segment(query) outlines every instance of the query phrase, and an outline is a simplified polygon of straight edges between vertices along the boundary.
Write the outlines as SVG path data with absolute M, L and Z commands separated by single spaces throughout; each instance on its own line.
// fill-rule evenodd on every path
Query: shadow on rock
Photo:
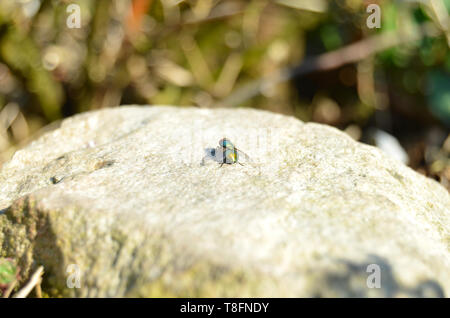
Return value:
M 384 297 L 388 298 L 395 297 L 445 297 L 443 289 L 438 282 L 431 280 L 424 281 L 412 287 L 402 286 L 395 277 L 392 267 L 386 259 L 375 255 L 369 255 L 366 262 L 358 263 L 345 260 L 339 260 L 338 262 L 344 265 L 345 271 L 337 273 L 328 273 L 325 278 L 325 283 L 331 295 L 342 297 Z M 372 263 L 378 265 L 379 271 L 379 286 L 371 285 L 369 288 L 370 283 L 374 283 L 376 279 L 374 276 L 375 271 L 369 270 Z M 319 298 L 328 295 L 317 294 Z

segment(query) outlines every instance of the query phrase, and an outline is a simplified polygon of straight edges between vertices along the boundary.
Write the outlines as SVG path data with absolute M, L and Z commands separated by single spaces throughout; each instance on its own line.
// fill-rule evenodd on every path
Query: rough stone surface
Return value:
M 317 124 L 305 124 L 290 117 L 249 109 L 205 109 L 161 106 L 145 107 L 129 106 L 81 114 L 65 120 L 60 128 L 48 133 L 16 153 L 10 162 L 4 165 L 0 174 L 0 257 L 14 257 L 19 261 L 24 280 L 40 263 L 45 267 L 44 291 L 51 295 L 74 296 L 140 296 L 149 297 L 166 296 L 269 296 L 291 297 L 306 296 L 387 296 L 450 296 L 450 197 L 448 192 L 435 181 L 422 176 L 373 147 L 356 142 L 336 129 Z M 214 159 L 201 164 L 206 148 L 214 148 L 224 135 L 251 157 L 251 161 L 221 167 Z M 381 288 L 367 288 L 368 264 L 377 264 L 381 271 Z M 67 288 L 66 281 L 73 279 L 70 264 L 79 265 L 81 288 Z

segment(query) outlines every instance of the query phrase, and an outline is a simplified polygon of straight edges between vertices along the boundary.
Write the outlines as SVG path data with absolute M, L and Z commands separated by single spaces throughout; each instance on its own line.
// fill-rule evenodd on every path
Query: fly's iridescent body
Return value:
M 213 148 L 209 148 L 206 150 L 207 154 L 202 161 L 202 165 L 204 164 L 205 158 L 209 157 L 216 161 L 220 163 L 220 168 L 225 164 L 229 164 L 229 165 L 237 163 L 243 165 L 239 160 L 242 157 L 249 161 L 250 157 L 242 151 L 235 147 L 235 146 L 228 138 L 224 138 L 219 141 L 219 146 L 214 149 Z

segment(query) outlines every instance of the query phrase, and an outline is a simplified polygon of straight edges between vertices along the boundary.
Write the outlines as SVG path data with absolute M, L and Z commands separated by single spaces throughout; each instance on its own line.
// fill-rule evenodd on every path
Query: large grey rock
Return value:
M 44 290 L 51 295 L 76 296 L 385 296 L 450 296 L 450 195 L 443 187 L 385 155 L 376 148 L 358 143 L 336 129 L 317 124 L 305 124 L 290 117 L 249 109 L 211 109 L 155 107 L 122 107 L 81 114 L 65 120 L 60 128 L 43 136 L 15 154 L 11 161 L 3 166 L 0 176 L 0 255 L 13 257 L 19 260 L 24 280 L 39 263 L 45 266 Z M 251 161 L 221 167 L 214 159 L 201 162 L 207 148 L 214 148 L 224 135 L 251 157 Z M 368 288 L 367 281 L 375 282 L 370 264 L 377 264 L 381 271 L 381 288 Z M 74 282 L 70 264 L 76 264 L 80 270 L 81 288 L 68 288 L 66 282 Z

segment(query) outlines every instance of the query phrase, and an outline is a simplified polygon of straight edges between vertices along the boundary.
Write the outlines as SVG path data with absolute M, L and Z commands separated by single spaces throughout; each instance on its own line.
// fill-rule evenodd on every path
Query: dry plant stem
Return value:
M 31 291 L 35 286 L 39 284 L 41 280 L 41 276 L 43 273 L 43 266 L 40 266 L 34 273 L 31 277 L 28 283 L 19 291 L 12 297 L 15 298 L 25 298 Z
M 37 284 L 35 290 L 37 299 L 38 298 L 42 298 L 42 290 L 41 288 L 42 278 L 40 278 Z
M 360 61 L 374 54 L 398 45 L 415 41 L 420 39 L 427 35 L 435 35 L 437 29 L 430 23 L 424 23 L 421 27 L 416 30 L 407 32 L 395 31 L 375 35 L 337 50 L 313 57 L 307 58 L 298 66 L 294 67 L 290 66 L 273 73 L 262 79 L 254 81 L 238 89 L 227 98 L 218 102 L 216 106 L 226 106 L 230 107 L 238 105 L 253 97 L 258 95 L 263 91 L 287 80 L 316 71 L 323 71 L 337 68 L 343 65 Z
M 17 284 L 17 280 L 15 280 L 9 285 L 8 289 L 7 289 L 2 297 L 4 298 L 8 298 L 11 293 L 16 285 Z

